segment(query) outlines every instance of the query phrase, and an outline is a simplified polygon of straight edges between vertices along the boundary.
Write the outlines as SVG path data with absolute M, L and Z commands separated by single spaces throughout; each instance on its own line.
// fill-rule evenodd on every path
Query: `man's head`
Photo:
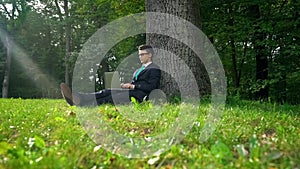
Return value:
M 145 64 L 152 61 L 152 59 L 154 52 L 152 46 L 148 45 L 142 45 L 138 47 L 139 53 L 139 58 L 142 64 Z

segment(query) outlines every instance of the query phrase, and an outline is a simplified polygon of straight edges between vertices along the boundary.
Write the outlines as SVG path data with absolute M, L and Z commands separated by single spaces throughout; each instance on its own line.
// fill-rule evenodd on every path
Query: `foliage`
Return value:
M 244 99 L 255 99 L 255 93 L 263 89 L 268 89 L 269 101 L 273 102 L 299 104 L 299 79 L 300 67 L 299 62 L 300 49 L 299 38 L 300 23 L 299 18 L 300 2 L 296 0 L 282 1 L 244 1 L 240 0 L 232 1 L 217 1 L 201 0 L 201 29 L 211 40 L 222 60 L 228 81 L 228 91 L 230 96 L 237 96 Z M 71 43 L 70 74 L 71 74 L 78 55 L 83 45 L 92 34 L 98 29 L 110 22 L 121 17 L 145 11 L 145 1 L 140 0 L 126 1 L 104 0 L 69 0 L 70 14 L 68 21 L 64 20 L 63 11 L 63 0 L 52 1 L 44 0 L 37 1 L 31 0 L 21 0 L 17 1 L 0 1 L 0 18 L 1 28 L 9 34 L 18 48 L 35 64 L 40 73 L 29 74 L 27 70 L 29 66 L 22 68 L 23 63 L 18 63 L 17 53 L 13 55 L 12 71 L 10 79 L 9 97 L 57 97 L 59 83 L 64 81 L 65 53 L 66 48 L 65 31 L 66 22 L 72 25 L 71 33 Z M 123 40 L 106 54 L 106 67 L 94 73 L 99 79 L 103 79 L 103 72 L 116 70 L 124 58 L 136 51 L 136 46 L 145 43 L 146 35 L 140 35 Z M 268 75 L 267 79 L 256 79 L 257 69 L 255 44 L 261 45 L 264 49 L 261 55 L 267 57 Z M 6 50 L 4 37 L 1 33 L 2 41 L 0 48 L 0 71 L 1 89 L 4 73 L 4 66 L 6 58 Z M 49 78 L 54 83 L 50 89 L 38 83 L 43 76 Z M 256 13 L 250 12 L 253 5 L 259 7 L 260 16 L 256 18 Z M 97 89 L 102 89 L 101 80 L 97 84 Z M 256 33 L 260 33 L 263 37 L 257 38 Z M 16 7 L 10 10 L 11 5 Z
M 290 76 L 299 73 L 299 55 L 295 53 L 299 50 L 299 42 L 295 42 L 299 37 L 299 21 L 299 13 L 294 10 L 299 9 L 300 5 L 298 1 L 235 1 L 201 1 L 202 8 L 203 24 L 202 28 L 204 32 L 211 39 L 217 50 L 223 62 L 228 79 L 230 95 L 237 95 L 243 98 L 250 99 L 254 98 L 254 94 L 260 90 L 266 88 L 270 88 L 269 95 L 269 100 L 280 102 L 290 102 L 298 98 L 297 94 L 291 94 L 288 90 L 294 90 L 294 86 L 297 82 L 292 82 Z M 268 78 L 264 80 L 257 79 L 256 74 L 262 72 L 257 72 L 258 69 L 255 56 L 255 44 L 261 45 L 265 50 L 260 53 L 263 56 L 268 58 Z M 250 10 L 254 5 L 258 5 L 260 14 L 258 14 Z M 256 32 L 263 34 L 263 40 L 257 38 Z M 260 15 L 258 18 L 252 17 L 256 15 Z
M 215 131 L 208 140 L 201 142 L 200 134 L 205 122 L 205 118 L 210 107 L 209 102 L 201 104 L 199 110 L 199 117 L 195 121 L 192 129 L 180 143 L 171 146 L 169 150 L 160 155 L 144 159 L 129 159 L 107 151 L 94 143 L 86 133 L 78 120 L 79 110 L 75 107 L 70 107 L 62 100 L 55 100 L 43 99 L 39 100 L 5 99 L 0 99 L 0 168 L 129 168 L 246 168 L 299 168 L 300 160 L 299 127 L 299 106 L 283 105 L 244 101 L 233 98 L 228 100 L 223 116 Z M 161 107 L 165 120 L 151 121 L 148 126 L 144 123 L 133 123 L 119 113 L 125 110 L 136 112 L 154 109 L 156 105 L 132 105 L 115 107 L 111 105 L 105 105 L 95 108 L 99 114 L 115 129 L 124 134 L 141 137 L 151 134 L 146 132 L 145 127 L 151 128 L 150 132 L 160 132 L 166 130 L 176 119 L 176 105 L 169 104 Z

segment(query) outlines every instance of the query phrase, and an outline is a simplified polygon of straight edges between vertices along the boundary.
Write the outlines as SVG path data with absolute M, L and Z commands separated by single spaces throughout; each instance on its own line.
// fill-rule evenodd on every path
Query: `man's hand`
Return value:
M 121 88 L 126 89 L 134 89 L 134 85 L 130 83 L 127 83 L 123 84 L 122 82 L 121 87 Z

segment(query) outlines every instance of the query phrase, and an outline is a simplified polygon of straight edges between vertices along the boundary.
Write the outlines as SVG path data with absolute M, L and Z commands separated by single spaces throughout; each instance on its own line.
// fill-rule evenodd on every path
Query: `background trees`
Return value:
M 269 99 L 284 102 L 292 102 L 298 98 L 298 95 L 287 92 L 291 90 L 295 91 L 294 85 L 299 82 L 291 81 L 295 77 L 290 75 L 299 73 L 299 54 L 294 54 L 295 51 L 299 51 L 299 42 L 296 40 L 300 38 L 294 32 L 298 32 L 299 20 L 294 18 L 299 13 L 290 11 L 299 8 L 299 2 L 293 1 L 254 1 L 250 2 L 238 1 L 221 1 L 210 3 L 206 1 L 202 3 L 203 28 L 204 32 L 209 36 L 217 49 L 223 61 L 227 74 L 230 94 L 239 96 L 249 99 Z M 290 50 L 282 43 L 288 43 L 295 48 Z M 294 67 L 288 67 L 292 62 L 298 65 Z M 285 74 L 289 74 L 287 80 Z M 283 65 L 283 59 L 285 62 Z M 289 96 L 285 95 L 289 93 Z
M 0 69 L 1 93 L 4 97 L 60 97 L 58 87 L 59 82 L 71 80 L 72 70 L 83 43 L 98 29 L 114 19 L 134 13 L 145 11 L 155 11 L 166 12 L 180 16 L 190 21 L 201 28 L 215 46 L 223 62 L 228 81 L 228 91 L 230 95 L 248 99 L 270 100 L 280 102 L 299 103 L 300 63 L 300 45 L 299 38 L 300 22 L 299 18 L 300 2 L 295 0 L 285 1 L 257 1 L 227 0 L 219 1 L 197 0 L 182 1 L 178 4 L 167 1 L 135 0 L 130 2 L 110 0 L 97 0 L 93 1 L 83 0 L 57 0 L 53 1 L 39 0 L 13 0 L 0 2 L 1 39 L 0 50 Z M 103 71 L 113 71 L 124 57 L 136 50 L 136 46 L 142 43 L 146 43 L 146 35 L 140 35 L 123 41 L 117 45 L 107 54 L 107 58 L 101 65 L 97 74 L 101 79 Z M 180 50 L 175 50 L 175 43 L 169 40 L 162 46 L 157 37 L 148 36 L 148 42 L 167 50 L 173 51 L 186 58 L 185 62 L 192 67 L 193 71 L 202 87 L 203 93 L 207 93 L 210 89 L 204 74 L 196 74 L 200 71 L 205 72 L 199 60 L 193 60 L 191 51 L 184 52 L 184 46 L 177 46 Z M 25 55 L 36 66 L 28 66 L 25 69 L 20 59 Z M 46 77 L 51 78 L 52 87 L 40 87 L 46 84 L 40 83 Z M 14 46 L 9 48 L 6 34 L 10 36 Z M 11 59 L 11 70 L 7 73 L 7 63 Z M 165 90 L 171 92 L 174 88 L 165 85 Z M 172 81 L 166 77 L 164 83 Z M 16 48 L 22 49 L 21 52 L 16 52 Z M 99 81 L 98 89 L 103 87 Z M 28 73 L 29 69 L 33 73 Z

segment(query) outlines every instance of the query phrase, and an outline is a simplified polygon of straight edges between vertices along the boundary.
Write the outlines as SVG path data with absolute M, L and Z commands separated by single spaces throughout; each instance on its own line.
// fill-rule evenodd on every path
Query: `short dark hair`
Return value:
M 151 45 L 141 45 L 137 48 L 140 50 L 146 50 L 147 52 L 152 54 L 153 55 L 154 55 L 154 51 Z

